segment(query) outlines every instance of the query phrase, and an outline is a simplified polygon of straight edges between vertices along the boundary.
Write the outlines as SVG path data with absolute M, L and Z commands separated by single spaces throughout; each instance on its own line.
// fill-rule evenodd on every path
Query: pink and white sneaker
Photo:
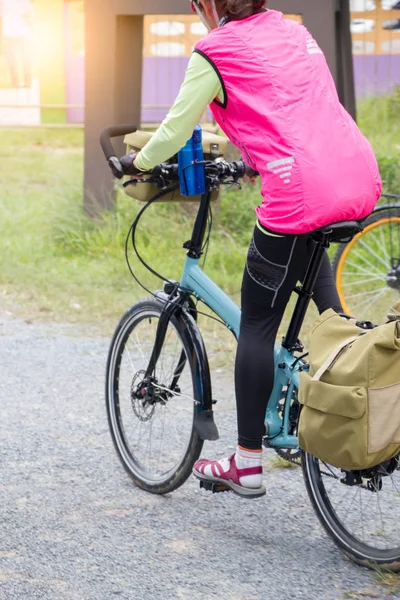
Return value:
M 203 459 L 196 462 L 193 468 L 193 474 L 202 482 L 212 484 L 219 484 L 229 488 L 238 495 L 249 498 L 255 498 L 260 497 L 266 494 L 266 489 L 261 483 L 263 469 L 261 465 L 238 468 L 236 456 L 234 453 L 231 457 L 223 459 L 219 461 L 212 461 Z

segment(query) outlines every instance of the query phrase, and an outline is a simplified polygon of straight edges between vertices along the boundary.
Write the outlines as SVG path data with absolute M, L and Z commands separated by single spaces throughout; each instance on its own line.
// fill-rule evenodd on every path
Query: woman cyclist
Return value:
M 131 174 L 147 171 L 175 154 L 191 136 L 194 128 L 209 104 L 217 122 L 228 137 L 241 151 L 245 163 L 260 174 L 262 202 L 256 209 L 257 219 L 247 257 L 242 286 L 242 316 L 235 370 L 235 381 L 238 423 L 238 446 L 235 454 L 220 461 L 199 460 L 192 471 L 200 479 L 224 484 L 243 497 L 257 497 L 266 493 L 262 482 L 262 443 L 266 406 L 273 387 L 274 373 L 273 349 L 278 329 L 290 296 L 296 284 L 305 274 L 314 244 L 308 234 L 314 230 L 338 221 L 363 219 L 372 211 L 381 193 L 381 181 L 373 151 L 353 120 L 341 105 L 323 53 L 309 32 L 299 23 L 284 19 L 281 13 L 266 9 L 266 0 L 194 0 L 190 3 L 210 32 L 198 43 L 190 60 L 183 85 L 172 109 L 152 139 L 134 159 L 130 158 Z M 328 258 L 326 254 L 314 293 L 314 300 L 320 313 L 329 308 L 342 311 Z

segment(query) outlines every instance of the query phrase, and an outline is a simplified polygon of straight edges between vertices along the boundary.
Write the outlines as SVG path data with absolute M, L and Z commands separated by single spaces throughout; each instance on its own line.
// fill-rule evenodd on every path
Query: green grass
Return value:
M 382 588 L 389 597 L 400 597 L 400 575 L 377 567 L 374 570 L 373 576 L 379 586 L 382 586 Z
M 115 211 L 96 221 L 85 218 L 82 209 L 83 166 L 83 132 L 75 129 L 55 130 L 2 130 L 0 141 L 0 196 L 1 208 L 0 235 L 0 282 L 3 306 L 29 319 L 44 318 L 114 324 L 121 314 L 136 300 L 145 294 L 132 279 L 125 264 L 124 253 L 125 238 L 133 219 L 142 205 L 120 193 Z M 214 212 L 214 227 L 205 271 L 236 300 L 238 300 L 245 257 L 255 219 L 254 208 L 260 202 L 259 190 L 246 185 L 241 192 L 232 190 L 223 193 L 221 202 Z M 138 239 L 140 252 L 152 266 L 170 278 L 178 278 L 185 258 L 182 243 L 189 238 L 196 208 L 178 205 L 156 204 L 151 207 L 139 226 Z M 395 96 L 364 102 L 359 109 L 359 123 L 377 149 L 391 187 L 396 186 L 400 133 L 397 119 L 400 97 L 396 92 Z M 135 271 L 150 289 L 157 289 L 161 283 L 146 272 L 132 256 Z M 229 335 L 228 353 L 234 343 Z M 217 340 L 223 331 L 218 329 L 214 336 Z M 105 161 L 99 168 L 107 168 Z M 310 320 L 316 315 L 312 311 Z
M 374 582 L 364 589 L 356 591 L 348 592 L 343 592 L 343 598 L 352 598 L 356 600 L 363 600 L 363 598 L 376 598 L 382 600 L 388 600 L 400 597 L 400 575 L 377 567 L 375 567 L 372 574 Z
M 299 468 L 299 464 L 284 460 L 284 459 L 277 455 L 270 459 L 267 467 L 266 470 L 269 471 L 276 469 L 294 469 Z
M 2 309 L 29 320 L 49 320 L 96 324 L 109 336 L 122 314 L 136 301 L 147 295 L 133 280 L 125 263 L 124 248 L 126 235 L 133 219 L 143 205 L 120 193 L 114 212 L 107 214 L 97 222 L 84 216 L 82 208 L 83 170 L 83 133 L 78 130 L 6 130 L 0 133 L 0 201 L 1 205 L 0 236 L 0 297 Z M 259 203 L 259 193 L 249 185 L 242 192 L 230 191 L 224 193 L 220 205 L 214 207 L 214 227 L 205 270 L 226 292 L 239 302 L 241 281 L 247 249 L 255 220 L 254 208 Z M 190 236 L 197 206 L 158 203 L 152 206 L 141 222 L 138 232 L 138 248 L 149 264 L 167 277 L 179 278 L 185 257 L 182 245 Z M 200 317 L 200 327 L 207 335 L 207 346 L 213 368 L 233 364 L 237 342 L 230 332 L 214 321 Z M 136 274 L 152 290 L 160 289 L 160 281 L 148 274 L 132 254 L 132 263 Z M 316 315 L 311 311 L 308 326 Z
M 45 318 L 73 321 L 109 322 L 113 324 L 134 301 L 146 294 L 133 281 L 125 264 L 124 251 L 125 238 L 133 219 L 142 205 L 120 193 L 115 212 L 104 215 L 102 221 L 94 221 L 85 217 L 82 210 L 83 168 L 83 133 L 78 130 L 6 130 L 2 131 L 0 141 L 0 201 L 1 205 L 0 246 L 2 304 L 15 313 L 30 319 Z M 185 255 L 181 244 L 189 238 L 194 216 L 193 208 L 183 208 L 179 205 L 157 204 L 150 208 L 139 227 L 138 238 L 140 251 L 152 266 L 168 277 L 179 278 Z M 235 231 L 228 227 L 224 206 L 228 205 L 227 213 L 232 212 L 232 202 L 244 212 L 243 199 L 239 193 L 226 194 L 217 216 L 206 271 L 233 296 L 238 297 L 246 250 L 254 217 L 253 206 L 248 207 L 250 225 L 246 234 L 235 235 Z M 160 286 L 159 281 L 146 273 L 132 256 L 135 271 L 152 290 Z M 245 202 L 250 205 L 253 200 L 249 196 Z M 105 162 L 100 168 L 108 168 Z
M 400 88 L 396 88 L 393 94 L 380 97 L 366 99 L 358 104 L 358 123 L 361 129 L 373 145 L 379 164 L 384 186 L 384 191 L 392 193 L 400 193 L 400 171 L 399 167 L 400 159 L 400 122 L 399 118 L 400 110 Z
M 378 98 L 372 97 L 364 100 L 358 104 L 357 111 L 357 120 L 361 129 L 371 142 L 377 155 L 381 156 L 400 152 L 400 123 L 399 119 L 400 101 L 400 88 L 396 88 L 393 94 L 389 95 L 385 95 Z

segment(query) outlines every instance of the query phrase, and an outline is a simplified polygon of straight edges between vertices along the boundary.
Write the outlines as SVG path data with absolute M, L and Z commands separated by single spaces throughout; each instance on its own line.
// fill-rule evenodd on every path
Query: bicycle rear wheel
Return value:
M 191 473 L 193 465 L 199 456 L 204 442 L 194 427 L 194 415 L 202 394 L 211 387 L 203 384 L 198 367 L 198 359 L 189 328 L 194 326 L 189 319 L 173 314 L 169 322 L 165 338 L 153 376 L 149 379 L 144 378 L 156 338 L 157 328 L 164 304 L 154 300 L 146 300 L 137 304 L 124 315 L 115 332 L 109 352 L 106 381 L 106 402 L 109 425 L 115 447 L 122 464 L 137 485 L 150 493 L 163 494 L 174 490 L 184 483 Z
M 361 565 L 372 568 L 378 567 L 397 572 L 400 571 L 400 474 L 398 457 L 367 473 L 358 480 L 350 478 L 357 477 L 357 472 L 350 472 L 350 476 L 338 469 L 321 461 L 307 453 L 303 452 L 302 461 L 303 473 L 308 494 L 322 526 L 340 549 L 351 559 Z
M 374 212 L 364 221 L 365 229 L 354 237 L 348 244 L 341 244 L 336 253 L 333 262 L 336 283 L 344 312 L 358 318 L 378 323 L 383 322 L 391 306 L 400 296 L 400 207 L 394 206 L 381 211 Z

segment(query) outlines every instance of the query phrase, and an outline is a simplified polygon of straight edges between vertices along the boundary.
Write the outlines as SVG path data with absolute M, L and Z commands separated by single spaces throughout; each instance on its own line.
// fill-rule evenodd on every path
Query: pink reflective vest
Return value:
M 280 12 L 269 10 L 243 20 L 232 21 L 212 32 L 196 44 L 195 51 L 203 55 L 215 68 L 220 78 L 225 95 L 224 102 L 215 99 L 211 108 L 217 122 L 229 138 L 241 151 L 245 161 L 261 173 L 263 202 L 256 210 L 260 223 L 272 231 L 294 234 L 302 234 L 335 222 L 363 218 L 371 212 L 380 196 L 382 187 L 377 163 L 371 146 L 339 101 L 334 82 L 321 49 L 305 27 L 294 21 L 286 20 Z

